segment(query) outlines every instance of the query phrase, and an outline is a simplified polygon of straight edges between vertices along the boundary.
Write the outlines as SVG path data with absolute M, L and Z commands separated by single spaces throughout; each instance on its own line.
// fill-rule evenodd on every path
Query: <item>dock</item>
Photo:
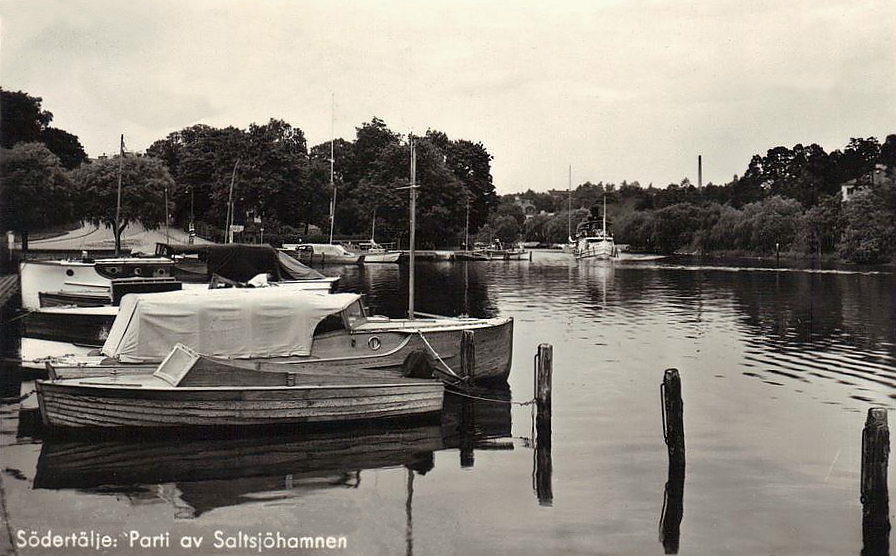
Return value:
M 19 278 L 17 274 L 11 274 L 9 275 L 0 276 L 0 307 L 4 306 L 9 300 L 13 296 L 19 291 Z
M 454 251 L 446 250 L 419 250 L 415 249 L 415 259 L 421 261 L 441 261 L 454 260 Z M 410 254 L 410 250 L 402 250 L 402 261 L 406 262 Z

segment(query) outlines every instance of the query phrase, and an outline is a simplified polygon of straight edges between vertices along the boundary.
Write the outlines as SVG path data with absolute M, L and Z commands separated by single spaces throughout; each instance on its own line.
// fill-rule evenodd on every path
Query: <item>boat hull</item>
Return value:
M 83 380 L 37 381 L 36 386 L 41 415 L 45 425 L 56 428 L 90 429 L 192 427 L 249 426 L 354 421 L 424 414 L 441 411 L 444 388 L 440 382 L 398 380 L 394 382 L 366 384 L 307 385 L 288 387 L 148 387 L 139 381 L 132 382 L 133 377 L 114 381 Z
M 518 250 L 514 249 L 512 250 L 490 250 L 487 252 L 489 260 L 526 260 L 529 256 L 529 252 L 525 250 Z
M 436 376 L 451 380 L 454 374 L 473 382 L 502 382 L 508 379 L 512 362 L 513 319 L 507 318 L 455 320 L 446 318 L 374 322 L 368 322 L 352 332 L 331 334 L 316 338 L 311 357 L 248 359 L 242 361 L 269 369 L 289 367 L 304 372 L 326 372 L 356 369 L 391 370 L 404 375 L 425 376 Z M 131 375 L 152 372 L 158 362 L 122 364 L 100 356 L 71 356 L 50 360 L 56 374 L 62 378 L 80 378 Z M 471 368 L 465 368 L 461 363 L 461 346 L 464 329 L 472 331 L 475 361 Z M 374 352 L 373 345 L 381 346 Z
M 576 249 L 574 254 L 576 259 L 580 260 L 585 259 L 594 259 L 607 260 L 617 258 L 617 252 L 615 246 L 612 242 L 602 241 L 588 244 L 584 247 Z
M 368 252 L 364 254 L 363 262 L 366 264 L 369 263 L 397 263 L 401 256 L 401 252 L 372 253 Z
M 40 292 L 64 292 L 70 294 L 107 295 L 111 301 L 110 289 L 113 278 L 142 278 L 167 277 L 172 275 L 173 264 L 170 260 L 158 258 L 124 258 L 120 259 L 106 259 L 94 262 L 47 260 L 49 261 L 26 261 L 19 264 L 22 302 L 22 308 L 28 310 L 40 308 Z

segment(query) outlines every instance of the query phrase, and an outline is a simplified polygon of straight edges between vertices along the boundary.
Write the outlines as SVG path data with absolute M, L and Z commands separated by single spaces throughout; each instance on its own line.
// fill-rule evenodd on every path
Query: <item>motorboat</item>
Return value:
M 171 259 L 163 257 L 142 258 L 138 257 L 125 257 L 94 260 L 87 258 L 72 260 L 28 260 L 20 262 L 19 271 L 21 286 L 22 308 L 29 311 L 44 307 L 77 305 L 84 306 L 97 306 L 108 305 L 112 303 L 111 285 L 114 280 L 137 280 L 145 282 L 155 280 L 160 284 L 174 282 L 174 264 Z
M 344 246 L 337 244 L 299 243 L 301 244 L 283 244 L 282 251 L 296 258 L 305 265 L 322 264 L 356 264 L 363 263 L 365 259 L 365 255 L 348 251 Z
M 46 362 L 56 376 L 67 378 L 147 373 L 160 363 L 174 344 L 181 343 L 206 356 L 251 362 L 256 365 L 278 368 L 284 365 L 309 370 L 377 369 L 395 371 L 414 376 L 438 376 L 450 381 L 506 381 L 511 365 L 513 322 L 510 317 L 478 318 L 430 316 L 400 319 L 369 315 L 358 294 L 271 288 L 186 291 L 126 296 L 101 350 L 95 354 L 48 358 Z
M 370 263 L 397 263 L 402 255 L 401 251 L 390 250 L 377 243 L 372 239 L 367 242 L 361 242 L 358 246 L 360 251 L 363 255 L 363 261 L 365 264 Z
M 156 257 L 96 260 L 28 261 L 20 263 L 23 302 L 25 337 L 62 341 L 91 346 L 102 346 L 118 312 L 118 306 L 125 295 L 132 293 L 155 293 L 176 290 L 202 290 L 214 285 L 241 285 L 262 274 L 265 282 L 289 288 L 331 291 L 339 278 L 325 276 L 266 245 L 239 245 L 175 246 L 158 244 Z
M 490 260 L 524 260 L 529 258 L 529 251 L 524 248 L 520 245 L 516 245 L 509 247 L 505 247 L 497 238 L 492 245 L 486 251 L 487 254 Z

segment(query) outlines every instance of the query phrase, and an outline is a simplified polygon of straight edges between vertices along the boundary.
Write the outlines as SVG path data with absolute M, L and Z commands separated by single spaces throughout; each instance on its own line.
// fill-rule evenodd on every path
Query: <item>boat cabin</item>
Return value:
M 101 353 L 124 363 L 160 362 L 177 342 L 186 345 L 204 355 L 241 359 L 310 356 L 315 335 L 342 329 L 351 331 L 366 322 L 367 317 L 358 294 L 346 293 L 329 294 L 318 291 L 271 287 L 255 289 L 232 288 L 213 290 L 188 290 L 148 295 L 131 295 L 124 298 Z

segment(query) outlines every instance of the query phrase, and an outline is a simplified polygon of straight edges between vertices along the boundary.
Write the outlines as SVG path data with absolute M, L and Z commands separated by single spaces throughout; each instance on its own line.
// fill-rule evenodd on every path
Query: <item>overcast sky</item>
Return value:
M 78 136 L 90 156 L 117 151 L 118 134 L 124 132 L 129 150 L 141 150 L 171 132 L 195 124 L 246 126 L 276 117 L 304 130 L 310 146 L 330 140 L 331 95 L 335 95 L 335 135 L 353 140 L 354 128 L 376 116 L 399 133 L 437 128 L 452 137 L 482 142 L 493 156 L 493 178 L 499 193 L 567 187 L 567 165 L 572 165 L 573 183 L 624 180 L 665 185 L 687 177 L 696 182 L 698 153 L 704 156 L 704 182 L 724 183 L 744 171 L 752 155 L 777 145 L 817 142 L 828 150 L 843 147 L 851 137 L 896 134 L 896 1 L 874 1 L 608 0 L 523 2 L 519 0 L 311 1 L 86 1 L 0 0 L 0 85 L 44 98 L 43 106 L 55 115 L 53 124 Z

